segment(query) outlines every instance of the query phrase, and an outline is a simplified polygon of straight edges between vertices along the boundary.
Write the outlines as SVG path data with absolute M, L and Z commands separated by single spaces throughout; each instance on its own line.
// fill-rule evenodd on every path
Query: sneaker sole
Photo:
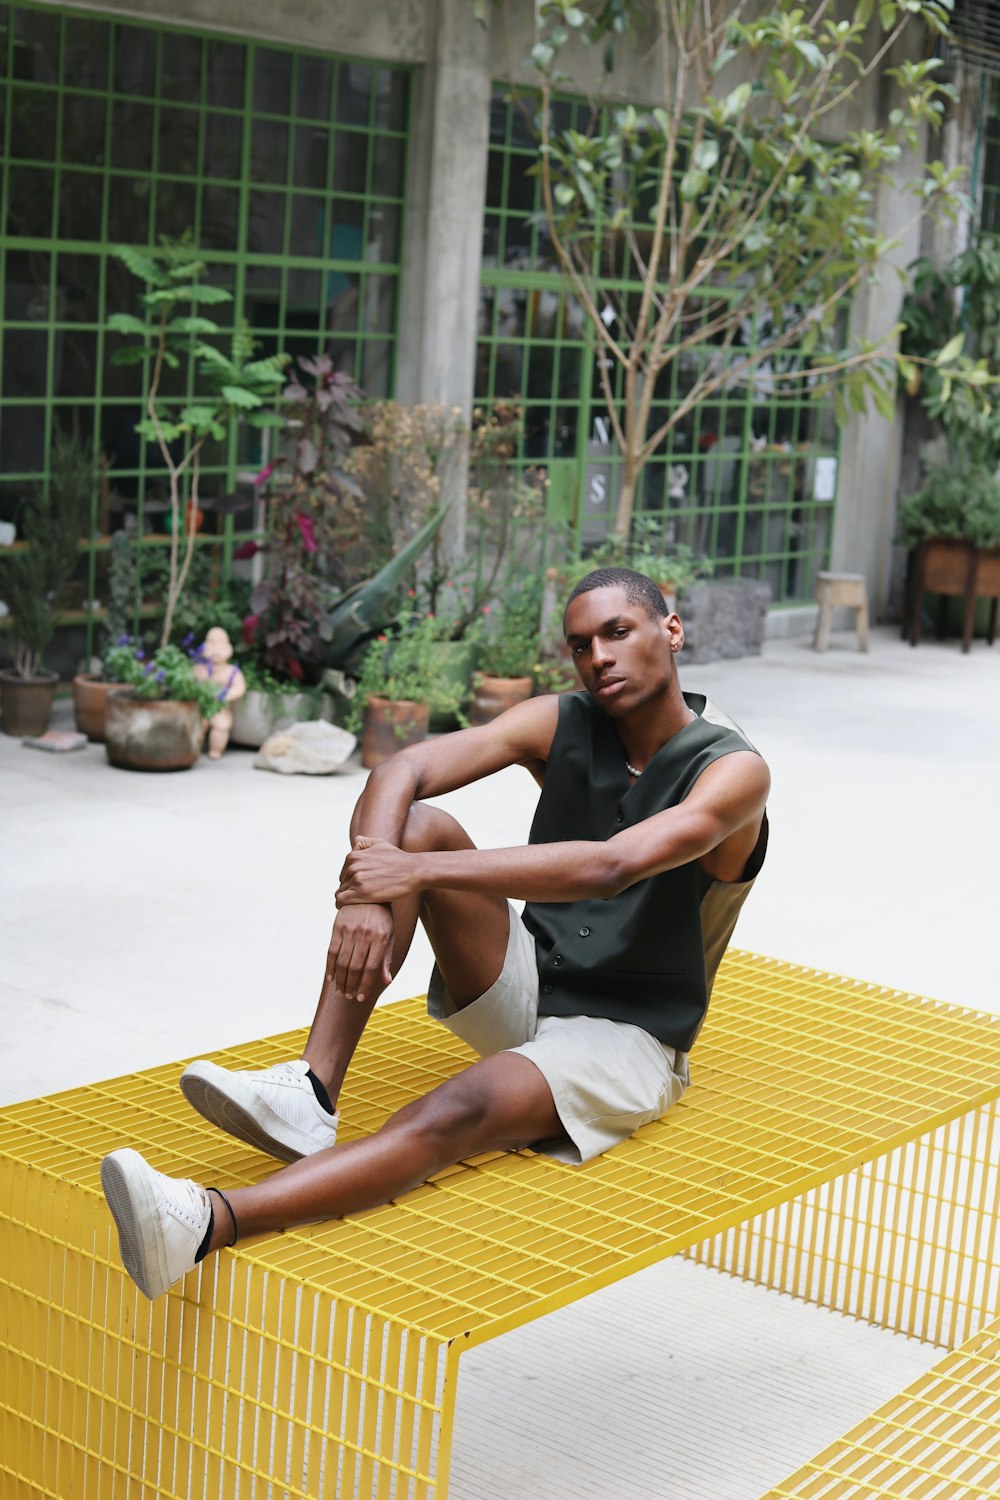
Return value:
M 155 1201 L 144 1163 L 137 1153 L 126 1148 L 107 1156 L 101 1166 L 102 1187 L 118 1231 L 121 1260 L 132 1279 L 147 1298 L 153 1300 L 167 1291 L 170 1284 L 162 1240 L 155 1227 L 158 1218 Z
M 292 1163 L 311 1153 L 298 1149 L 277 1133 L 282 1124 L 275 1119 L 270 1128 L 254 1112 L 256 1102 L 250 1096 L 244 1100 L 239 1097 L 241 1090 L 240 1083 L 224 1070 L 208 1062 L 191 1064 L 180 1077 L 180 1088 L 189 1104 L 210 1123 L 244 1143 L 286 1163 Z

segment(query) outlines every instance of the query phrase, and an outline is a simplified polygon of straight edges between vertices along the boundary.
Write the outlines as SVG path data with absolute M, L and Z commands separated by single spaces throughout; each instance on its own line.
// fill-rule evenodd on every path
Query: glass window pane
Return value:
M 397 285 L 396 278 L 368 274 L 365 279 L 364 297 L 365 313 L 363 324 L 365 331 L 387 335 L 391 333 L 395 322 L 395 301 Z
M 114 85 L 116 92 L 153 98 L 155 92 L 155 77 L 157 33 L 147 28 L 117 24 L 114 29 Z
M 260 254 L 281 254 L 283 249 L 285 194 L 256 190 L 249 194 L 248 249 Z
M 326 289 L 326 327 L 331 330 L 354 331 L 358 325 L 360 276 L 356 273 L 335 270 L 328 273 Z
M 51 170 L 27 166 L 11 166 L 8 171 L 8 196 L 6 232 L 14 236 L 35 237 L 46 237 L 51 233 L 54 175 Z
M 13 158 L 33 160 L 52 160 L 55 155 L 57 108 L 57 96 L 53 91 L 24 87 L 13 88 L 10 96 L 11 108 L 10 153 Z
M 123 100 L 118 100 L 113 103 L 112 116 L 112 165 L 121 168 L 149 171 L 152 165 L 153 105 Z
M 201 248 L 231 251 L 238 249 L 239 219 L 239 193 L 237 189 L 210 184 L 201 189 L 201 212 L 199 242 Z
M 286 181 L 289 138 L 289 126 L 282 122 L 258 118 L 253 124 L 251 149 L 252 155 L 252 174 L 255 181 L 280 185 Z
M 339 123 L 367 126 L 369 122 L 369 112 L 372 77 L 372 69 L 366 64 L 350 62 L 341 62 L 338 67 L 336 117 Z
M 373 170 L 372 191 L 380 196 L 400 198 L 403 192 L 403 142 L 399 138 L 380 136 L 375 136 L 373 144 Z
M 97 172 L 75 172 L 63 169 L 60 179 L 59 208 L 57 232 L 61 237 L 74 240 L 100 241 L 103 237 L 103 209 L 105 186 L 104 174 Z M 145 192 L 148 201 L 148 181 L 145 182 Z
M 206 102 L 219 107 L 242 109 L 244 102 L 244 85 L 246 48 L 243 44 L 210 37 L 206 38 L 205 91 Z
M 195 110 L 161 105 L 157 141 L 157 172 L 181 175 L 193 175 L 197 172 L 199 116 Z
M 291 254 L 317 258 L 324 254 L 325 198 L 318 195 L 294 195 L 292 199 L 292 214 L 289 249 Z
M 107 100 L 101 97 L 68 93 L 63 96 L 62 161 L 97 166 L 104 164 L 107 108 Z
M 8 328 L 5 334 L 2 379 L 2 394 L 6 397 L 25 398 L 44 394 L 46 389 L 48 330 Z
M 193 182 L 160 181 L 156 188 L 153 233 L 156 240 L 165 235 L 172 238 L 179 238 L 195 228 L 196 186 Z
M 165 31 L 161 36 L 161 97 L 184 102 L 195 103 L 201 99 L 201 79 L 203 40 L 202 36 Z
M 368 139 L 362 133 L 339 131 L 336 136 L 333 178 L 333 186 L 336 191 L 347 193 L 364 194 L 366 186 Z
M 53 379 L 55 394 L 59 396 L 86 397 L 94 393 L 94 373 L 97 367 L 97 331 L 67 328 L 57 331 L 55 342 Z
M 400 214 L 397 206 L 380 204 L 370 207 L 368 219 L 368 238 L 364 253 L 366 259 L 372 262 L 395 263 L 399 258 L 399 226 Z
M 362 229 L 364 217 L 364 203 L 352 200 L 332 199 L 331 204 L 329 254 L 333 259 L 358 261 L 362 258 Z
M 57 82 L 59 77 L 60 16 L 42 8 L 36 9 L 12 7 L 14 27 L 13 77 L 40 82 Z
M 254 108 L 256 112 L 287 115 L 290 107 L 291 72 L 291 53 L 257 47 L 254 66 Z
M 111 178 L 109 182 L 108 213 L 108 232 L 112 241 L 137 244 L 148 244 L 150 240 L 149 218 L 151 203 L 150 180 L 144 176 L 128 177 L 120 176 Z
M 5 271 L 5 292 L 4 315 L 7 320 L 22 322 L 37 322 L 47 309 L 51 259 L 47 253 L 23 250 L 7 252 Z
M 296 102 L 297 113 L 304 118 L 327 121 L 330 117 L 330 92 L 334 64 L 330 59 L 305 55 L 298 58 L 298 76 Z
M 204 121 L 203 172 L 207 177 L 238 179 L 241 172 L 242 130 L 242 120 L 237 116 L 207 110 Z
M 293 176 L 295 185 L 320 190 L 326 189 L 329 147 L 329 131 L 312 125 L 299 125 L 295 132 Z
M 59 302 L 59 317 L 67 321 L 96 323 L 99 318 L 102 259 L 95 255 L 60 254 L 57 263 L 57 282 Z
M 66 16 L 64 22 L 63 82 L 75 88 L 105 88 L 107 84 L 111 39 L 111 27 L 107 21 L 81 16 Z
M 375 111 L 374 124 L 379 128 L 402 132 L 406 129 L 407 84 L 407 74 L 396 69 L 380 68 L 375 72 Z

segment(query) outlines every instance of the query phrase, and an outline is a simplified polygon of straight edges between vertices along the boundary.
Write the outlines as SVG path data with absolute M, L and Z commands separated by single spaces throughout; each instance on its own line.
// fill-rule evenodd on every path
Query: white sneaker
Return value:
M 206 1059 L 189 1064 L 180 1078 L 180 1088 L 193 1108 L 210 1122 L 244 1142 L 287 1163 L 334 1145 L 340 1112 L 331 1114 L 321 1106 L 307 1076 L 308 1064 L 303 1060 L 282 1062 L 262 1070 L 229 1071 Z
M 114 1151 L 101 1162 L 101 1184 L 118 1230 L 121 1259 L 130 1276 L 149 1299 L 165 1294 L 168 1288 L 194 1268 L 195 1256 L 209 1228 L 211 1209 L 207 1191 L 190 1180 L 173 1179 L 155 1170 L 131 1147 Z

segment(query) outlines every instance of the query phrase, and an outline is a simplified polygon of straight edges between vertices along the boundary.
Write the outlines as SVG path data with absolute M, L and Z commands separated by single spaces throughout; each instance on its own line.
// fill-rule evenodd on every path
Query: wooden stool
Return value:
M 854 608 L 859 648 L 866 653 L 869 649 L 869 629 L 867 590 L 864 575 L 823 571 L 817 574 L 817 601 L 820 605 L 814 644 L 814 649 L 825 652 L 828 648 L 832 624 L 833 609 L 839 605 Z

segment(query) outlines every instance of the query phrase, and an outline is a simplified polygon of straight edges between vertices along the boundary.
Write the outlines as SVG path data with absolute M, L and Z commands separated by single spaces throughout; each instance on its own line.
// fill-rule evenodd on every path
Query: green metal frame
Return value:
M 610 423 L 601 386 L 594 330 L 557 273 L 538 217 L 541 189 L 528 170 L 537 159 L 536 147 L 519 103 L 500 85 L 493 96 L 475 399 L 483 407 L 518 396 L 525 412 L 525 440 L 520 462 L 547 470 L 554 511 L 571 522 L 578 542 L 594 541 L 612 526 L 620 456 L 604 438 Z M 751 374 L 748 382 L 702 403 L 645 466 L 637 513 L 660 523 L 668 540 L 685 543 L 714 560 L 716 576 L 750 576 L 769 581 L 776 603 L 814 598 L 816 574 L 829 560 L 834 501 L 815 499 L 820 459 L 838 464 L 840 436 L 834 420 L 832 397 L 796 385 L 780 397 L 763 390 L 764 376 Z M 657 425 L 681 395 L 682 365 L 674 361 L 652 412 Z M 590 106 L 570 100 L 561 102 L 568 123 L 584 127 Z M 710 360 L 719 350 L 708 342 L 692 350 L 691 360 Z M 635 283 L 607 278 L 603 285 L 620 292 L 636 291 Z M 615 370 L 615 389 L 620 393 L 621 371 Z
M 979 186 L 979 172 L 983 172 L 980 205 L 980 227 L 985 233 L 1000 234 L 1000 78 L 994 78 L 988 82 L 983 76 L 981 83 L 980 100 L 986 107 L 980 110 L 977 131 L 977 139 L 974 156 L 971 190 L 974 197 Z
M 311 355 L 329 346 L 371 396 L 390 395 L 394 385 L 410 91 L 408 68 L 50 6 L 0 6 L 1 197 L 6 209 L 0 264 L 0 516 L 14 516 L 22 493 L 45 476 L 53 423 L 60 422 L 133 452 L 116 459 L 110 482 L 133 506 L 140 535 L 161 473 L 154 450 L 127 436 L 138 413 L 141 372 L 110 363 L 115 338 L 103 330 L 109 312 L 136 311 L 137 285 L 110 254 L 114 244 L 154 245 L 191 227 L 211 280 L 230 289 L 234 300 L 215 309 L 227 335 L 246 318 L 259 337 L 261 351 Z M 259 459 L 242 429 L 206 455 L 202 494 L 231 490 L 239 469 Z M 84 593 L 88 654 L 100 581 L 102 503 L 95 496 Z M 228 564 L 235 533 L 230 516 L 216 537 Z

